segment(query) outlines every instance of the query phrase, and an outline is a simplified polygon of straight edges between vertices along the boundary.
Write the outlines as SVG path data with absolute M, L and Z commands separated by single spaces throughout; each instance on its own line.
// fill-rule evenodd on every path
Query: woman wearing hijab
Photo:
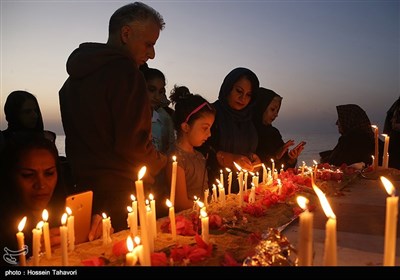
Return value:
M 289 140 L 285 143 L 283 140 L 279 130 L 271 124 L 278 116 L 282 101 L 282 97 L 272 90 L 260 87 L 257 91 L 256 105 L 254 111 L 253 119 L 258 135 L 258 140 L 257 153 L 261 160 L 268 163 L 272 158 L 274 161 L 276 166 L 279 168 L 283 165 L 285 169 L 295 167 L 297 162 L 298 157 L 304 148 L 304 142 L 289 151 L 290 146 L 294 145 L 294 140 Z
M 387 112 L 384 125 L 383 133 L 387 134 L 390 138 L 389 139 L 389 162 L 388 166 L 394 168 L 400 169 L 400 96 L 392 105 Z
M 332 165 L 339 166 L 343 164 L 351 165 L 352 164 L 362 162 L 366 164 L 371 164 L 375 145 L 374 140 L 374 136 L 370 121 L 365 111 L 359 106 L 355 104 L 348 104 L 344 105 L 340 105 L 336 106 L 338 117 L 337 124 L 339 133 L 341 134 L 335 147 L 332 151 L 320 152 L 321 159 L 321 163 L 328 163 Z
M 209 182 L 215 182 L 219 178 L 220 170 L 225 171 L 226 167 L 230 168 L 235 174 L 237 170 L 234 162 L 247 171 L 253 171 L 253 165 L 261 163 L 259 158 L 256 154 L 256 150 L 258 141 L 257 132 L 252 121 L 252 112 L 255 102 L 255 91 L 259 86 L 259 80 L 255 73 L 248 69 L 243 67 L 234 68 L 225 78 L 220 88 L 218 99 L 213 104 L 216 110 L 216 118 L 211 130 L 211 136 L 203 146 L 207 150 L 208 158 L 207 164 L 209 177 Z M 238 187 L 237 180 L 232 179 L 232 193 L 238 192 Z

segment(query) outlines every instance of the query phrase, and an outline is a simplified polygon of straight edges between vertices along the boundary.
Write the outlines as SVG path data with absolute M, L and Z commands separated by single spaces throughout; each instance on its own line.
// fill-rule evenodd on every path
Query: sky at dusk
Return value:
M 240 66 L 250 68 L 258 75 L 261 86 L 272 89 L 284 97 L 279 117 L 273 124 L 282 131 L 299 132 L 337 132 L 335 123 L 337 118 L 336 105 L 354 103 L 360 105 L 367 113 L 372 123 L 382 128 L 386 112 L 400 94 L 400 1 L 367 1 L 327 1 L 323 0 L 307 1 L 166 1 L 143 1 L 159 11 L 166 23 L 155 46 L 156 58 L 147 62 L 151 66 L 163 71 L 167 79 L 167 94 L 175 84 L 187 86 L 192 92 L 200 94 L 212 103 L 217 99 L 220 86 L 224 78 L 232 69 Z M 59 109 L 58 92 L 67 77 L 65 63 L 71 52 L 83 42 L 106 42 L 108 35 L 108 21 L 114 11 L 130 1 L 38 1 L 0 0 L 1 17 L 0 21 L 0 103 L 1 107 L 0 130 L 7 128 L 4 113 L 4 102 L 10 92 L 20 89 L 29 91 L 38 98 L 46 128 L 63 135 Z

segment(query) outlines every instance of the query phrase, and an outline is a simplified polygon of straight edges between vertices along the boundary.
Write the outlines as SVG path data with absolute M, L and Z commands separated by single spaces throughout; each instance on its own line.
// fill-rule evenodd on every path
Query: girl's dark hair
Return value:
M 181 131 L 180 130 L 180 125 L 186 121 L 189 125 L 206 113 L 215 115 L 216 112 L 212 105 L 208 103 L 208 101 L 200 95 L 191 93 L 189 89 L 185 86 L 180 86 L 174 85 L 174 87 L 171 91 L 170 95 L 170 99 L 175 106 L 175 111 L 173 115 L 174 126 L 177 132 Z
M 147 63 L 143 64 L 144 65 L 139 66 L 139 69 L 142 73 L 146 81 L 148 81 L 152 80 L 156 78 L 159 78 L 166 82 L 166 79 L 164 73 L 159 70 L 155 68 L 152 68 L 148 67 Z

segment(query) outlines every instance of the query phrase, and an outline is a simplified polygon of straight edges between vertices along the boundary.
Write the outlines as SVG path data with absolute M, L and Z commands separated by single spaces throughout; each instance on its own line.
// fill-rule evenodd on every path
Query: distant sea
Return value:
M 290 138 L 294 140 L 296 145 L 301 141 L 306 141 L 305 147 L 298 160 L 298 165 L 302 164 L 302 160 L 309 166 L 313 165 L 313 160 L 319 161 L 319 152 L 331 149 L 335 146 L 340 135 L 336 132 L 337 133 L 314 133 L 292 134 L 286 134 L 282 133 L 283 140 L 287 142 Z M 65 135 L 57 135 L 56 142 L 57 147 L 60 155 L 65 156 Z

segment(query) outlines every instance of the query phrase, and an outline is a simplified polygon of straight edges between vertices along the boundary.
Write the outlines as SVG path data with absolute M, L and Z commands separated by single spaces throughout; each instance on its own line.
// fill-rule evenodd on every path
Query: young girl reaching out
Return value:
M 175 85 L 171 92 L 170 99 L 175 106 L 175 110 L 173 118 L 177 137 L 174 150 L 169 155 L 169 164 L 167 164 L 167 175 L 170 182 L 172 175 L 172 157 L 176 155 L 177 165 L 175 201 L 174 205 L 176 212 L 193 207 L 194 196 L 203 197 L 204 190 L 208 188 L 208 178 L 206 168 L 206 160 L 202 153 L 194 149 L 200 146 L 212 135 L 210 130 L 215 118 L 215 110 L 204 98 L 199 95 L 190 93 L 189 89 L 184 86 L 177 86 Z

